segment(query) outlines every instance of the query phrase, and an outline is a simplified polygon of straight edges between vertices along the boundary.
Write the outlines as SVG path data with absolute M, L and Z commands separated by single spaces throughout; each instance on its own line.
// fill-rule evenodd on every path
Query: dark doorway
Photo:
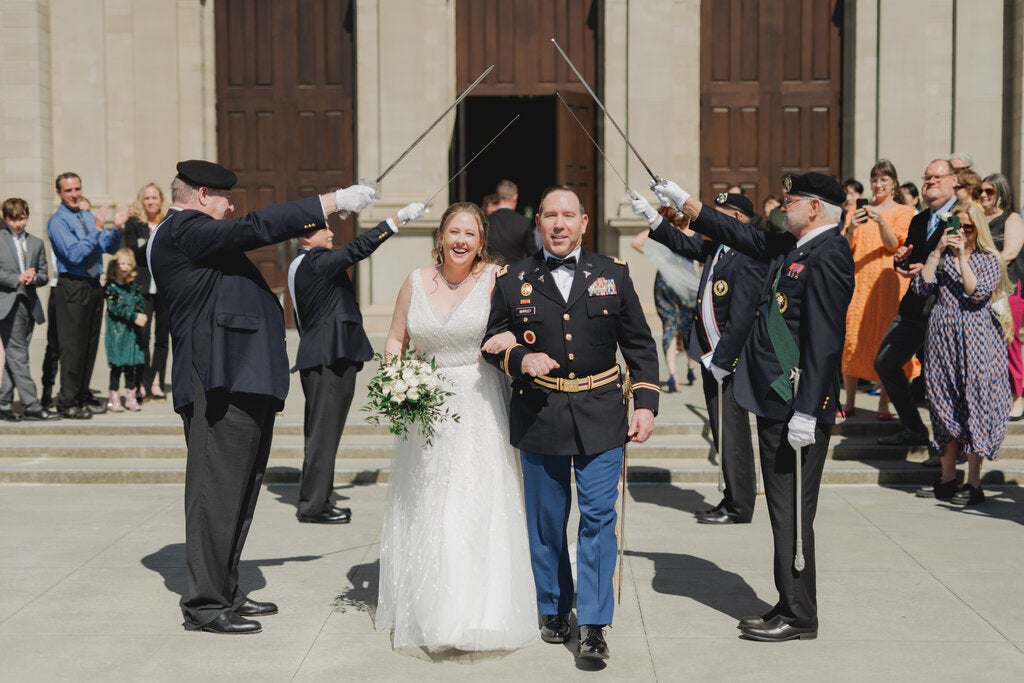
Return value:
M 454 170 L 459 169 L 518 113 L 520 118 L 478 158 L 450 188 L 450 201 L 471 201 L 479 204 L 484 195 L 494 193 L 498 182 L 505 178 L 516 183 L 519 189 L 519 212 L 532 217 L 543 189 L 556 182 L 556 146 L 554 120 L 555 98 L 549 96 L 529 97 L 467 97 L 461 106 L 456 126 Z

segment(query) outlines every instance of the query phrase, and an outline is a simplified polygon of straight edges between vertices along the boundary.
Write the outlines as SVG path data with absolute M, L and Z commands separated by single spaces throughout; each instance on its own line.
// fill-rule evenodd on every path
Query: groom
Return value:
M 617 538 L 615 504 L 625 441 L 643 442 L 650 436 L 658 403 L 658 365 L 656 348 L 624 262 L 580 249 L 589 219 L 579 198 L 568 186 L 552 186 L 543 193 L 535 220 L 544 245 L 541 253 L 500 270 L 495 286 L 486 338 L 505 331 L 513 331 L 517 342 L 501 353 L 483 355 L 514 379 L 510 413 L 510 442 L 521 451 L 527 521 L 542 637 L 546 642 L 561 643 L 567 639 L 574 592 L 566 530 L 571 500 L 570 482 L 574 473 L 581 520 L 577 540 L 577 620 L 580 630 L 577 654 L 585 659 L 606 659 L 609 653 L 602 631 L 612 620 Z M 631 377 L 635 409 L 629 425 L 615 349 L 621 350 Z

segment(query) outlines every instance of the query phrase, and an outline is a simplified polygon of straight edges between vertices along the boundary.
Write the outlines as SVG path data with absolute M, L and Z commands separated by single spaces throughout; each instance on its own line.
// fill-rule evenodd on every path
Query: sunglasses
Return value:
M 980 195 L 988 196 L 992 196 L 996 195 L 996 190 L 993 188 L 982 188 L 978 191 Z
M 966 233 L 972 233 L 976 230 L 976 226 L 973 224 L 961 223 L 961 230 Z

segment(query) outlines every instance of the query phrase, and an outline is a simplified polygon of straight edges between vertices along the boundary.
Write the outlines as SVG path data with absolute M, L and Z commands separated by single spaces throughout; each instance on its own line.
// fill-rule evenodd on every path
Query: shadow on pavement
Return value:
M 698 510 L 708 507 L 713 507 L 716 503 L 709 503 L 703 495 L 695 491 L 680 488 L 676 486 L 631 484 L 627 488 L 634 502 L 652 504 L 673 509 L 692 514 Z M 667 478 L 668 472 L 660 468 L 631 468 L 631 474 L 635 470 L 649 470 L 653 481 L 658 481 L 658 472 L 662 473 Z
M 185 543 L 178 543 L 165 546 L 159 550 L 141 559 L 141 565 L 161 575 L 168 591 L 183 596 L 187 586 L 185 562 Z M 244 592 L 249 593 L 266 587 L 266 580 L 261 570 L 262 567 L 279 566 L 289 562 L 305 562 L 321 559 L 321 555 L 307 555 L 283 558 L 243 560 L 239 564 L 239 584 Z
M 284 483 L 276 482 L 265 485 L 266 490 L 276 496 L 276 501 L 294 508 L 298 504 L 299 486 L 297 483 Z M 352 488 L 352 484 L 348 484 L 341 486 L 336 486 L 332 495 L 332 504 L 336 506 L 339 502 L 350 500 L 349 496 L 343 495 L 338 491 Z M 280 470 L 286 468 L 275 468 Z
M 334 601 L 335 609 L 342 612 L 357 611 L 375 615 L 378 595 L 380 567 L 379 560 L 373 561 L 375 562 L 355 565 L 345 574 L 352 586 L 337 596 Z
M 747 582 L 738 574 L 725 570 L 711 562 L 698 557 L 682 554 L 626 550 L 624 555 L 648 559 L 654 563 L 654 576 L 650 585 L 656 593 L 686 597 L 738 620 L 743 616 L 766 613 L 772 606 L 759 598 Z

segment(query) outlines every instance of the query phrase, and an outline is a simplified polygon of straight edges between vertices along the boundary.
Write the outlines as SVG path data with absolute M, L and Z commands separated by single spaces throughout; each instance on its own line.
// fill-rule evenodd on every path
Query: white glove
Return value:
M 788 440 L 791 446 L 799 453 L 801 448 L 812 445 L 815 441 L 815 436 L 816 418 L 796 411 L 788 423 Z
M 725 378 L 732 374 L 731 371 L 722 368 L 712 363 L 709 368 L 709 370 L 713 375 L 715 379 L 719 384 L 723 383 Z
M 683 190 L 679 185 L 672 181 L 663 179 L 660 183 L 655 183 L 653 179 L 650 186 L 664 206 L 673 206 L 677 211 L 681 211 L 684 204 L 690 198 L 690 194 Z
M 661 221 L 661 217 L 646 199 L 635 192 L 631 191 L 629 195 L 631 202 L 632 210 L 635 214 L 644 218 L 652 228 Z
M 352 213 L 358 213 L 370 205 L 377 195 L 376 189 L 365 185 L 354 185 L 347 188 L 338 189 L 335 193 L 335 197 L 337 212 L 346 211 Z
M 429 212 L 426 204 L 422 202 L 412 202 L 398 211 L 397 216 L 400 222 L 404 225 L 410 221 L 419 219 Z

